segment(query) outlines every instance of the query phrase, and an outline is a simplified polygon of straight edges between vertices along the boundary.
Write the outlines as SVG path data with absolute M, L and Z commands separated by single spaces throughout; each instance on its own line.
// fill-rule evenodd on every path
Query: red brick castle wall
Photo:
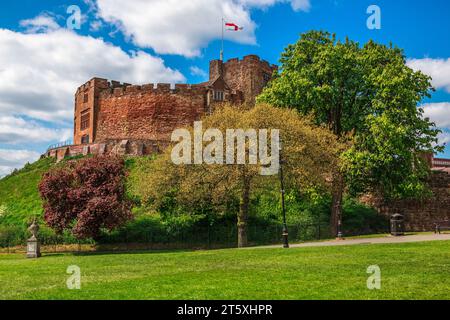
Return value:
M 116 88 L 112 90 L 103 91 L 99 96 L 95 141 L 100 142 L 111 140 L 170 140 L 171 133 L 176 128 L 189 126 L 203 115 L 207 109 L 206 98 L 207 88 L 199 86 L 176 85 L 172 91 L 169 85 L 159 84 L 155 87 L 151 84 L 142 86 L 131 86 Z

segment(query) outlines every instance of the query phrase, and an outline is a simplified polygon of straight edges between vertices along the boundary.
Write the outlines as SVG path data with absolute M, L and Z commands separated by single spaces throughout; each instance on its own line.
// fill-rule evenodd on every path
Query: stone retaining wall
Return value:
M 415 199 L 390 201 L 385 199 L 368 195 L 362 198 L 363 202 L 377 209 L 380 214 L 389 217 L 396 212 L 405 215 L 406 230 L 411 231 L 430 231 L 434 230 L 434 222 L 450 219 L 450 174 L 445 171 L 433 171 L 429 181 L 429 185 L 433 195 L 432 197 L 424 200 L 413 200 Z

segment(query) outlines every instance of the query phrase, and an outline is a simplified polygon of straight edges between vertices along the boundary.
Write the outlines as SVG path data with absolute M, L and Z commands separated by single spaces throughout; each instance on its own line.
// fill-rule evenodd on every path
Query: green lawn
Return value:
M 0 299 L 7 299 L 450 299 L 450 241 L 419 243 L 371 245 L 288 249 L 235 249 L 211 251 L 78 255 L 47 255 L 37 260 L 27 260 L 21 255 L 0 255 Z M 79 265 L 82 276 L 82 290 L 68 290 L 65 284 L 68 277 L 66 270 L 69 265 Z M 368 275 L 366 271 L 369 265 L 379 265 L 382 273 L 382 290 L 368 290 L 366 286 Z

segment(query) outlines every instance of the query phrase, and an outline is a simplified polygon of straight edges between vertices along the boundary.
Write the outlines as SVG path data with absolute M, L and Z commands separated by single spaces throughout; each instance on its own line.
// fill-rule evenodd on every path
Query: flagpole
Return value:
M 223 61 L 224 49 L 224 19 L 222 16 L 222 45 L 220 55 L 220 60 Z

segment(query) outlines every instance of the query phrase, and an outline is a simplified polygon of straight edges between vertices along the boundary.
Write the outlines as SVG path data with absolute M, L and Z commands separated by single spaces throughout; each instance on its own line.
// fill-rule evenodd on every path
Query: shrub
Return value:
M 354 199 L 345 199 L 343 206 L 343 226 L 346 234 L 354 235 L 374 233 L 384 232 L 389 229 L 389 224 L 385 217 L 378 214 L 376 210 L 372 208 L 360 203 Z
M 0 247 L 7 247 L 19 245 L 24 244 L 25 241 L 27 236 L 27 232 L 25 228 L 18 226 L 0 226 Z
M 111 231 L 127 222 L 132 218 L 131 205 L 125 194 L 125 164 L 123 159 L 114 157 L 95 157 L 83 159 L 77 162 L 70 162 L 63 168 L 54 168 L 45 174 L 39 186 L 39 191 L 44 203 L 44 217 L 46 224 L 58 234 L 62 234 L 66 230 L 71 229 L 72 234 L 78 239 L 95 238 L 99 236 L 102 228 Z

